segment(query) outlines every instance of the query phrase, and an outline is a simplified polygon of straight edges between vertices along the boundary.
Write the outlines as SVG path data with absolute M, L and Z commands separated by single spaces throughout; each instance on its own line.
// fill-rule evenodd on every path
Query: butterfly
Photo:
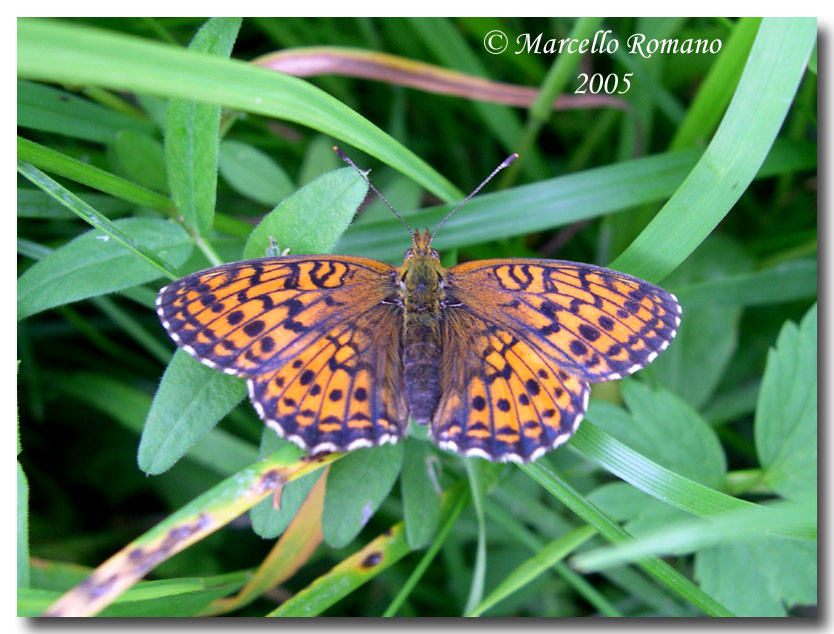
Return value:
M 412 243 L 400 268 L 364 257 L 336 255 L 289 255 L 236 262 L 191 274 L 161 289 L 156 302 L 159 319 L 176 344 L 207 366 L 247 379 L 249 398 L 265 424 L 310 453 L 339 452 L 396 442 L 406 436 L 409 419 L 429 427 L 430 438 L 442 449 L 495 461 L 529 462 L 569 440 L 587 409 L 591 383 L 620 379 L 646 366 L 672 342 L 681 320 L 681 308 L 674 295 L 644 280 L 594 265 L 547 259 L 497 259 L 474 261 L 443 268 L 428 230 L 412 232 Z M 499 166 L 465 201 L 472 197 L 496 173 L 514 160 L 514 155 Z

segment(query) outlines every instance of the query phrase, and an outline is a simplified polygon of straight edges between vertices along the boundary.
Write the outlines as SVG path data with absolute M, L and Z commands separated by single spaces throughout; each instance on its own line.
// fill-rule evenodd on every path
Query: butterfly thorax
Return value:
M 427 229 L 423 234 L 416 230 L 413 237 L 413 247 L 406 252 L 403 264 L 399 271 L 400 290 L 404 313 L 403 346 L 403 382 L 405 398 L 411 414 L 417 423 L 426 424 L 430 421 L 440 396 L 441 333 L 440 326 L 442 302 L 444 298 L 443 281 L 443 271 L 437 252 L 430 247 L 430 235 Z

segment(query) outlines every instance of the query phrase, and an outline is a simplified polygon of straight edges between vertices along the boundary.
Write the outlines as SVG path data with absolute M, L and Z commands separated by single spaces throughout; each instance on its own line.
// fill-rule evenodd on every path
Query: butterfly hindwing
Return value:
M 161 290 L 157 298 L 157 311 L 164 326 L 176 343 L 206 365 L 233 375 L 250 377 L 274 370 L 314 343 L 336 325 L 362 313 L 397 290 L 392 281 L 393 267 L 370 259 L 345 256 L 288 256 L 242 261 L 195 273 L 174 282 Z
M 353 319 L 341 323 L 307 347 L 291 361 L 271 372 L 248 379 L 250 397 L 259 414 L 273 430 L 313 453 L 324 451 L 343 451 L 397 441 L 404 435 L 408 420 L 407 408 L 400 388 L 401 374 L 399 347 L 402 319 L 400 311 L 394 305 L 380 304 Z
M 666 348 L 676 333 L 680 321 L 681 309 L 674 295 L 653 284 L 609 269 L 567 261 L 524 259 L 474 261 L 453 267 L 448 272 L 446 287 L 449 304 L 465 304 L 475 315 L 494 320 L 567 372 L 589 382 L 598 382 L 622 378 L 644 367 Z
M 431 426 L 432 437 L 441 447 L 467 455 L 475 455 L 495 461 L 530 461 L 566 441 L 576 429 L 586 410 L 590 388 L 587 382 L 563 370 L 530 344 L 496 322 L 474 314 L 466 305 L 447 308 L 443 323 L 443 362 L 441 372 L 442 395 Z

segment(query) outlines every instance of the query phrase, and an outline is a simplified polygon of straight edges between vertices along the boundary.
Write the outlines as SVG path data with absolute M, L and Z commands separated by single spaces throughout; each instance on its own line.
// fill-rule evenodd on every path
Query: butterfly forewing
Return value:
M 392 280 L 393 267 L 370 259 L 342 256 L 290 256 L 245 261 L 218 267 L 187 276 L 162 289 L 157 297 L 157 311 L 164 326 L 176 343 L 205 364 L 228 373 L 246 377 L 257 376 L 281 366 L 319 339 L 341 322 L 353 318 L 379 303 L 396 290 Z
M 644 367 L 666 348 L 676 333 L 680 320 L 681 309 L 674 295 L 653 284 L 609 269 L 564 261 L 512 259 L 475 261 L 453 267 L 448 272 L 446 285 L 450 303 L 460 303 L 468 307 L 475 316 L 498 323 L 548 358 L 563 370 L 589 382 L 598 382 L 621 378 Z

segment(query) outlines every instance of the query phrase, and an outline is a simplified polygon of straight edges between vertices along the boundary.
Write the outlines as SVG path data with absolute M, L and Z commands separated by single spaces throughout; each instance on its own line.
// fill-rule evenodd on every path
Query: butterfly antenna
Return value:
M 498 172 L 512 164 L 517 159 L 519 155 L 515 153 L 508 157 L 492 171 L 492 173 L 477 187 L 455 208 L 440 222 L 430 237 L 432 241 L 440 228 L 467 202 L 483 188 Z
M 412 231 L 410 227 L 400 214 L 396 212 L 392 206 L 382 194 L 375 187 L 364 174 L 353 162 L 338 146 L 334 146 L 333 149 L 342 160 L 355 170 L 392 212 L 406 227 L 410 234 Z

